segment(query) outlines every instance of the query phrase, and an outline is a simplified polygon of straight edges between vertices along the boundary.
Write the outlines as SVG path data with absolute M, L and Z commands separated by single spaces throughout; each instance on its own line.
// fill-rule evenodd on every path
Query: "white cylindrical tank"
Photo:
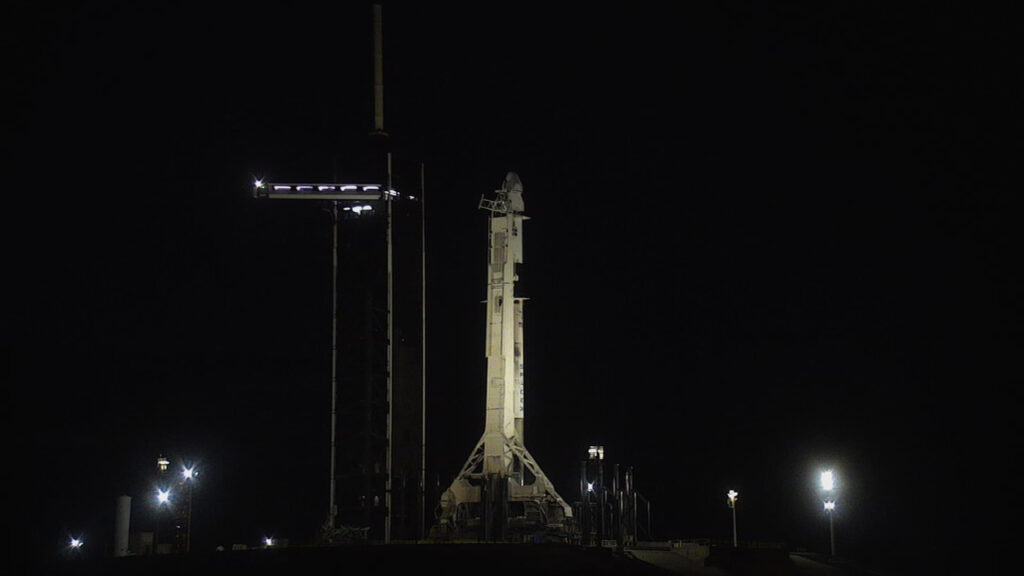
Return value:
M 131 510 L 131 496 L 123 495 L 118 497 L 117 501 L 115 521 L 114 548 L 114 557 L 123 557 L 129 555 L 129 530 Z

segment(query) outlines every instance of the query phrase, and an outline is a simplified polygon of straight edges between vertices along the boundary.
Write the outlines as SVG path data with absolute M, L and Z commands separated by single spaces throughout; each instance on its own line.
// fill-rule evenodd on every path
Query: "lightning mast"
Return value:
M 490 211 L 487 285 L 485 351 L 487 362 L 485 424 L 482 436 L 458 475 L 441 499 L 441 511 L 437 528 L 440 536 L 453 537 L 465 536 L 478 525 L 477 536 L 490 541 L 507 540 L 515 530 L 523 533 L 562 532 L 572 515 L 572 509 L 559 495 L 525 446 L 524 413 L 525 391 L 523 313 L 525 298 L 515 295 L 516 265 L 523 262 L 523 225 L 526 220 L 522 184 L 516 173 L 509 171 L 501 188 L 495 191 L 493 198 L 481 198 L 479 208 Z

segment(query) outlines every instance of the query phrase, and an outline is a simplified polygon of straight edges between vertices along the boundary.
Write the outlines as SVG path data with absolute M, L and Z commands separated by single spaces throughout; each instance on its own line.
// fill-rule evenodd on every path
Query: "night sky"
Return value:
M 676 7 L 591 3 L 585 8 L 384 6 L 386 127 L 402 160 L 426 164 L 428 296 L 428 475 L 446 487 L 483 432 L 486 215 L 476 205 L 512 169 L 522 177 L 527 216 L 520 293 L 526 297 L 526 444 L 566 500 L 575 499 L 578 465 L 589 444 L 604 444 L 609 461 L 635 467 L 639 489 L 654 505 L 654 531 L 662 538 L 731 537 L 725 491 L 740 492 L 739 539 L 781 541 L 824 552 L 829 535 L 816 488 L 818 470 L 834 465 L 842 485 L 835 531 L 839 552 L 858 557 L 928 556 L 999 538 L 995 517 L 1021 446 L 1013 421 L 1021 340 L 1018 236 L 1020 213 L 1011 209 L 1010 144 L 1020 141 L 1006 104 L 1015 100 L 1008 19 L 977 7 L 808 5 Z M 253 200 L 252 177 L 281 181 L 344 180 L 371 126 L 370 7 L 359 2 L 345 8 L 241 7 L 232 10 L 167 3 L 93 3 L 47 7 L 25 2 L 6 9 L 7 97 L 6 273 L 5 340 L 13 492 L 25 509 L 12 523 L 37 558 L 56 554 L 68 534 L 84 533 L 96 552 L 110 544 L 115 497 L 130 493 L 143 506 L 157 454 L 198 463 L 194 542 L 205 549 L 277 535 L 298 542 L 310 539 L 326 513 L 330 382 L 330 217 L 318 205 Z

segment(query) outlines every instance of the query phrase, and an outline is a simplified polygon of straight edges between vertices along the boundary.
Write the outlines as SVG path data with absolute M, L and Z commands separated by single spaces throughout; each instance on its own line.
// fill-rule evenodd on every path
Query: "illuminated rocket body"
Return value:
M 524 443 L 524 348 L 523 317 L 524 299 L 515 295 L 516 265 L 523 262 L 523 225 L 525 220 L 521 181 L 515 173 L 510 172 L 493 200 L 482 198 L 479 207 L 490 211 L 487 286 L 485 352 L 487 359 L 485 422 L 483 435 L 458 476 L 443 496 L 440 527 L 449 533 L 461 531 L 460 522 L 478 517 L 488 538 L 504 539 L 509 521 L 521 515 L 516 526 L 533 523 L 542 526 L 559 525 L 572 516 L 572 510 L 559 495 L 526 449 Z M 519 502 L 522 506 L 508 506 Z
M 486 318 L 485 354 L 487 358 L 487 372 L 486 413 L 484 439 L 484 474 L 498 474 L 509 469 L 511 456 L 504 448 L 507 441 L 518 440 L 521 445 L 524 441 L 523 426 L 524 394 L 523 330 L 523 299 L 515 297 L 515 265 L 523 262 L 523 250 L 522 233 L 524 220 L 521 183 L 515 178 L 515 191 L 507 192 L 505 200 L 492 201 L 484 206 L 493 212 L 489 222 L 489 260 L 487 281 L 488 291 Z

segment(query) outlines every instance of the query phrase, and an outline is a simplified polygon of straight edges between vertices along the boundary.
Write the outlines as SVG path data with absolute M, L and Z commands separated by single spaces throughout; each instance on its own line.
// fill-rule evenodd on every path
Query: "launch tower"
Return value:
M 327 209 L 332 218 L 331 357 L 329 483 L 326 520 L 321 528 L 320 542 L 328 545 L 366 539 L 385 542 L 421 539 L 425 528 L 425 317 L 425 228 L 423 164 L 419 164 L 418 182 L 405 153 L 394 146 L 384 128 L 382 7 L 373 5 L 373 121 L 369 139 L 345 134 L 344 167 L 349 179 L 294 182 L 256 180 L 253 185 L 254 198 L 311 201 Z
M 481 197 L 479 207 L 490 212 L 487 286 L 485 352 L 487 359 L 485 422 L 483 435 L 449 488 L 441 497 L 440 512 L 436 529 L 438 536 L 454 538 L 477 537 L 489 541 L 501 541 L 546 534 L 556 536 L 565 535 L 572 516 L 572 509 L 558 494 L 524 445 L 524 355 L 523 310 L 525 299 L 515 295 L 516 265 L 523 262 L 523 226 L 525 221 L 522 183 L 515 172 L 508 172 L 501 188 L 495 191 L 493 198 Z

